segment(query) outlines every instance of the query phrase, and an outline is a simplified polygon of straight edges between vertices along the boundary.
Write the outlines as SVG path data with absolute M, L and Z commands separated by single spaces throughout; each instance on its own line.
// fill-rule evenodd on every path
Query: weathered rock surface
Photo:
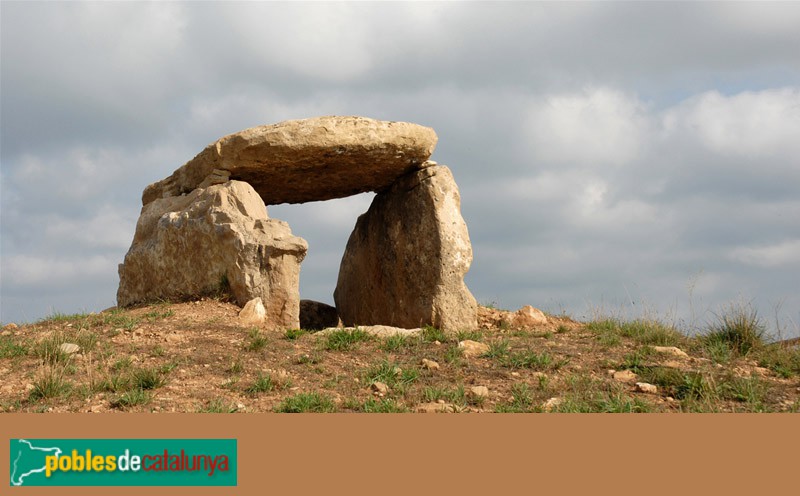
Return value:
M 452 413 L 456 411 L 455 405 L 448 403 L 444 403 L 431 402 L 427 403 L 423 403 L 416 406 L 416 411 L 419 413 Z
M 613 379 L 622 382 L 632 382 L 636 380 L 637 376 L 635 373 L 629 370 L 624 370 L 620 371 L 613 372 Z
M 478 304 L 477 313 L 477 319 L 479 327 L 484 328 L 509 328 L 511 324 L 513 313 L 505 310 L 501 310 L 493 307 L 486 307 Z
M 653 350 L 657 352 L 671 355 L 682 358 L 688 358 L 689 355 L 682 350 L 676 347 L 672 346 L 654 346 Z
M 512 323 L 515 327 L 526 328 L 540 325 L 544 325 L 548 323 L 548 320 L 546 316 L 542 311 L 531 306 L 528 305 L 521 308 L 513 314 Z
M 389 386 L 382 382 L 376 381 L 371 384 L 370 387 L 373 392 L 374 393 L 382 396 L 389 393 Z
M 485 386 L 472 386 L 469 390 L 470 397 L 475 398 L 484 399 L 489 397 L 489 389 Z
M 422 366 L 426 369 L 429 370 L 439 370 L 440 366 L 438 362 L 431 360 L 423 358 L 421 361 Z
M 173 300 L 228 290 L 240 305 L 260 296 L 266 311 L 266 325 L 295 328 L 299 326 L 299 268 L 307 250 L 306 240 L 292 235 L 286 222 L 268 218 L 264 203 L 252 187 L 241 181 L 230 181 L 223 184 L 195 190 L 187 195 L 153 200 L 143 206 L 132 245 L 119 269 L 120 284 L 117 296 L 118 305 L 123 306 L 160 299 Z
M 74 343 L 63 343 L 59 346 L 59 350 L 64 353 L 70 355 L 76 353 L 80 350 L 80 346 Z
M 463 340 L 458 343 L 458 347 L 462 352 L 463 355 L 468 358 L 477 357 L 486 353 L 491 349 L 489 345 L 471 340 Z
M 373 337 L 384 338 L 395 336 L 413 337 L 421 334 L 421 328 L 409 329 L 380 325 L 376 325 L 374 326 L 359 326 L 358 329 Z M 355 329 L 354 327 L 348 327 L 346 328 L 327 328 L 314 334 L 316 335 L 324 336 L 330 333 L 343 330 L 347 331 L 351 331 Z
M 239 313 L 239 317 L 242 322 L 247 325 L 258 325 L 263 323 L 266 318 L 266 310 L 260 297 L 257 297 L 247 302 Z
M 377 191 L 387 188 L 399 177 L 419 168 L 430 157 L 438 139 L 433 129 L 411 123 L 382 121 L 352 116 L 326 116 L 255 127 L 226 136 L 209 145 L 194 158 L 176 170 L 171 176 L 147 187 L 142 196 L 143 206 L 159 198 L 167 198 L 189 193 L 199 187 L 225 182 L 230 179 L 248 182 L 260 194 L 266 204 L 298 203 L 339 198 L 369 191 Z
M 345 325 L 361 325 L 382 324 L 407 328 L 431 325 L 447 331 L 477 328 L 477 303 L 463 281 L 472 261 L 472 250 L 466 225 L 460 213 L 460 194 L 448 167 L 433 165 L 402 177 L 387 190 L 376 195 L 368 211 L 359 218 L 348 242 L 342 261 L 334 297 L 339 314 Z
M 658 390 L 657 386 L 649 383 L 643 382 L 637 382 L 635 385 L 635 391 L 639 392 L 651 394 L 657 394 Z
M 339 326 L 340 322 L 336 308 L 327 304 L 311 300 L 300 300 L 300 328 L 310 330 L 321 330 L 327 328 Z
M 563 399 L 559 397 L 550 398 L 542 404 L 542 409 L 546 412 L 550 412 L 560 406 L 564 403 Z

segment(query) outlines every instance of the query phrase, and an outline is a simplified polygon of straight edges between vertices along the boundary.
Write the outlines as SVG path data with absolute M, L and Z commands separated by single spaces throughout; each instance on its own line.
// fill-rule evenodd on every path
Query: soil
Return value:
M 642 342 L 620 335 L 609 341 L 585 324 L 563 316 L 548 316 L 548 324 L 521 329 L 511 328 L 501 311 L 481 307 L 481 330 L 445 336 L 429 328 L 421 337 L 395 341 L 372 337 L 338 350 L 326 336 L 255 328 L 239 323 L 237 306 L 216 298 L 182 303 L 162 304 L 126 310 L 111 309 L 97 314 L 58 316 L 33 324 L 4 326 L 0 334 L 0 412 L 270 412 L 285 410 L 286 400 L 304 393 L 316 393 L 332 402 L 326 411 L 349 412 L 374 411 L 534 412 L 549 411 L 720 412 L 800 410 L 800 378 L 797 374 L 782 375 L 761 366 L 751 356 L 736 357 L 725 363 L 715 363 L 704 350 L 688 340 L 678 347 L 689 354 L 685 357 L 646 352 L 640 366 L 674 370 L 687 377 L 700 377 L 720 386 L 731 381 L 757 389 L 756 397 L 733 394 L 681 396 L 681 388 L 659 386 L 656 394 L 640 392 L 635 380 L 614 379 L 613 372 L 625 369 L 632 353 L 643 350 Z M 468 358 L 459 352 L 458 341 L 466 339 L 493 345 L 489 355 Z M 373 383 L 377 371 L 389 369 L 387 392 L 376 392 Z M 77 343 L 82 349 L 70 355 L 55 350 L 62 343 Z M 158 377 L 155 383 L 135 382 L 140 371 L 151 371 Z M 488 397 L 471 391 L 474 386 L 486 386 Z M 438 362 L 439 369 L 423 366 L 422 359 Z M 145 395 L 129 396 L 138 389 Z

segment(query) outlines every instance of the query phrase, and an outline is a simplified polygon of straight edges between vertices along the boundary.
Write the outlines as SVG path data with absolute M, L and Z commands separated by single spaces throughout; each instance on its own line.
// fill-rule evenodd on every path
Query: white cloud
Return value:
M 790 240 L 779 243 L 770 245 L 739 247 L 735 248 L 729 252 L 729 258 L 736 261 L 751 265 L 768 268 L 789 268 L 800 267 L 800 240 Z
M 20 255 L 4 256 L 2 262 L 3 283 L 4 287 L 17 289 L 32 288 L 45 285 L 49 288 L 72 285 L 81 286 L 116 277 L 117 264 L 121 261 L 113 257 L 98 255 L 81 256 L 69 258 L 45 255 Z
M 367 211 L 375 194 L 367 193 L 344 198 L 320 202 L 310 202 L 302 204 L 268 206 L 268 213 L 270 217 L 288 221 L 297 235 L 303 236 L 299 230 L 307 232 L 324 231 L 343 232 L 347 234 L 352 230 L 358 217 Z
M 287 70 L 308 77 L 334 82 L 346 82 L 364 74 L 372 67 L 367 19 L 362 16 L 358 5 L 340 3 L 308 4 L 263 3 L 259 4 L 249 4 L 246 13 L 239 9 L 221 8 L 218 13 L 224 26 L 228 28 L 226 36 L 235 39 L 240 52 L 232 55 L 238 57 L 246 54 L 245 58 L 250 64 Z
M 93 249 L 103 248 L 115 250 L 124 253 L 130 245 L 135 231 L 137 212 L 133 209 L 122 210 L 110 205 L 98 206 L 97 211 L 88 219 L 59 216 L 51 216 L 44 221 L 43 233 L 46 244 L 54 246 L 63 245 L 78 246 Z
M 740 155 L 762 159 L 783 158 L 789 155 L 800 156 L 800 88 L 783 88 L 752 92 L 744 92 L 730 96 L 725 96 L 716 91 L 707 92 L 692 98 L 665 112 L 662 120 L 664 133 L 668 136 L 682 135 L 686 139 L 693 139 L 717 154 L 730 157 Z
M 647 106 L 636 98 L 610 88 L 591 88 L 578 93 L 556 94 L 536 98 L 528 111 L 527 129 L 531 154 L 540 160 L 557 164 L 576 164 L 597 166 L 620 165 L 628 164 L 639 158 L 648 130 Z

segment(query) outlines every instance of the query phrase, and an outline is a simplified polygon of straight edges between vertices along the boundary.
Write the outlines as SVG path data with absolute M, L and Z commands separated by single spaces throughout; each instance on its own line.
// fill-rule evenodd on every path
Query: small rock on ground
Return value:
M 657 386 L 648 383 L 640 382 L 635 383 L 636 391 L 644 393 L 653 394 L 657 394 L 658 390 Z
M 490 347 L 486 344 L 470 340 L 465 340 L 458 343 L 458 348 L 462 350 L 463 355 L 468 358 L 473 357 L 479 356 L 489 351 Z
M 421 328 L 408 329 L 382 325 L 376 325 L 372 326 L 358 326 L 358 329 L 371 336 L 381 338 L 385 338 L 399 335 L 400 336 L 412 337 L 417 336 L 421 333 Z M 346 331 L 352 331 L 357 328 L 351 327 L 341 328 L 331 327 L 315 333 L 317 336 L 324 336 L 334 332 L 345 330 Z
M 629 370 L 621 370 L 623 371 L 618 371 L 613 374 L 613 379 L 622 382 L 630 382 L 636 379 L 637 375 Z
M 676 347 L 672 346 L 654 346 L 653 348 L 655 352 L 669 354 L 677 357 L 688 358 L 689 355 L 682 350 Z
M 370 387 L 371 387 L 372 391 L 377 394 L 382 395 L 388 394 L 389 390 L 389 387 L 385 383 L 376 381 L 372 383 Z
M 528 305 L 521 308 L 513 314 L 512 321 L 513 325 L 517 327 L 531 327 L 539 325 L 545 325 L 548 321 L 546 316 L 542 311 L 531 306 Z
M 266 310 L 260 297 L 249 300 L 239 313 L 239 317 L 243 323 L 250 325 L 257 325 L 263 323 L 266 318 Z
M 441 403 L 433 402 L 431 403 L 425 403 L 417 405 L 416 411 L 422 413 L 451 413 L 455 412 L 455 406 L 451 404 L 447 403 Z
M 476 398 L 487 398 L 489 395 L 489 389 L 485 386 L 474 386 L 470 388 L 470 395 Z
M 427 369 L 430 370 L 438 370 L 441 368 L 440 367 L 439 363 L 433 360 L 426 359 L 422 359 L 422 366 Z
M 563 399 L 558 397 L 554 397 L 549 399 L 542 404 L 543 411 L 549 412 L 561 405 L 563 403 Z
M 68 354 L 72 354 L 76 353 L 80 350 L 80 346 L 76 344 L 72 343 L 64 343 L 60 345 L 59 349 L 64 353 Z

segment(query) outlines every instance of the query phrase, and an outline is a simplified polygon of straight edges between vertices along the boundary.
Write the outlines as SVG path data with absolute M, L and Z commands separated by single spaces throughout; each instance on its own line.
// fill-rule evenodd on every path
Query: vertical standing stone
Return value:
M 450 331 L 477 328 L 477 304 L 463 281 L 472 261 L 472 250 L 466 225 L 460 213 L 460 194 L 448 167 L 432 165 L 401 177 L 386 190 L 377 194 L 367 212 L 360 216 L 350 237 L 342 261 L 334 297 L 339 315 L 345 325 L 372 325 L 379 324 L 410 328 L 431 325 Z

